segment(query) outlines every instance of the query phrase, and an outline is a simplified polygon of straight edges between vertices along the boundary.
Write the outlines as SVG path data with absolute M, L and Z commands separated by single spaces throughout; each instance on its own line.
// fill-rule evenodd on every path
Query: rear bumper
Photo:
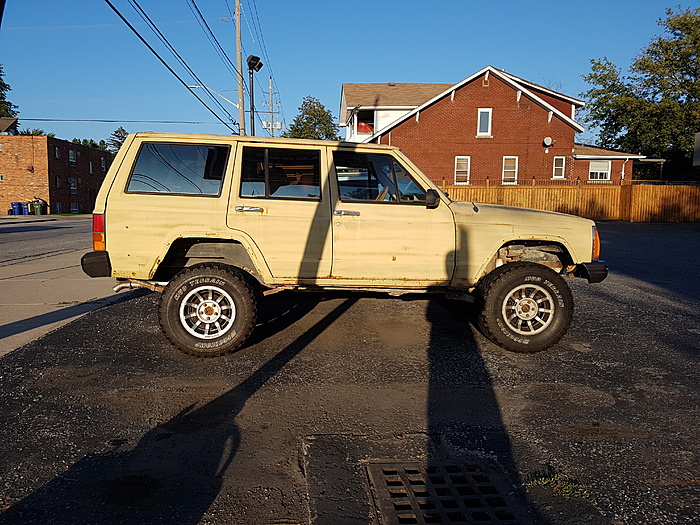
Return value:
M 112 270 L 108 252 L 104 251 L 93 251 L 85 254 L 81 259 L 81 266 L 84 273 L 91 277 L 111 277 Z
M 587 279 L 589 283 L 598 283 L 603 281 L 608 275 L 608 267 L 605 261 L 600 260 L 595 262 L 583 263 L 578 265 L 574 274 L 577 277 L 581 277 Z

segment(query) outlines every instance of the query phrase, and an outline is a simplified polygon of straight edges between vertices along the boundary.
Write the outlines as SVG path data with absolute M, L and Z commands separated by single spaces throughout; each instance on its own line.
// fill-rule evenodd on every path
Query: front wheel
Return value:
M 257 316 L 257 302 L 254 292 L 242 276 L 230 268 L 214 265 L 206 265 L 189 268 L 180 273 L 168 284 L 161 297 L 159 312 L 161 328 L 168 339 L 179 349 L 185 353 L 200 357 L 215 357 L 231 352 L 240 347 L 251 333 Z
M 478 287 L 482 308 L 478 320 L 479 329 L 493 342 L 509 350 L 519 352 L 537 352 L 548 348 L 557 343 L 566 333 L 572 318 L 574 306 L 571 291 L 561 277 L 549 268 L 535 263 L 517 262 L 503 265 L 484 278 Z

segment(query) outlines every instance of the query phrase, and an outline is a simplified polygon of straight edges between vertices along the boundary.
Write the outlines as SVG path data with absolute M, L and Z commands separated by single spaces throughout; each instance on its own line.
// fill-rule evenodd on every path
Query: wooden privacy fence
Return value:
M 455 201 L 471 201 L 562 212 L 593 219 L 621 220 L 635 222 L 687 222 L 700 221 L 700 186 L 668 184 L 589 184 L 584 181 L 577 181 L 567 185 L 541 183 L 533 181 L 532 183 L 516 185 L 494 185 L 487 181 L 483 184 L 455 185 L 442 185 L 442 189 Z

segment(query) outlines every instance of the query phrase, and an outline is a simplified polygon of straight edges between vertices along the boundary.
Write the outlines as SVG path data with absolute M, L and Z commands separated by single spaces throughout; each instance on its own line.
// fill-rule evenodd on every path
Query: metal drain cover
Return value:
M 491 523 L 520 525 L 532 523 L 526 512 L 517 502 L 512 490 L 494 467 L 489 467 L 486 462 L 472 461 L 466 464 L 458 461 L 431 461 L 427 463 L 390 461 L 368 463 L 367 468 L 372 485 L 376 504 L 384 525 L 423 524 L 472 524 Z

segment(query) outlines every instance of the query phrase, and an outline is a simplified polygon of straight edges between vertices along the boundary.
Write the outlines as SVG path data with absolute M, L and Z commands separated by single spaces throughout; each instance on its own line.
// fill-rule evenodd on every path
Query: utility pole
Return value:
M 236 55 L 238 78 L 238 112 L 239 134 L 241 136 L 245 136 L 245 118 L 244 95 L 244 90 L 242 54 L 241 33 L 241 5 L 240 0 L 236 0 L 235 8 L 236 22 Z
M 270 98 L 269 102 L 270 106 L 270 118 L 269 122 L 270 128 L 270 133 L 271 137 L 274 137 L 274 124 L 273 120 L 274 116 L 273 105 L 273 78 L 271 75 L 269 78 L 269 92 Z
M 263 128 L 269 129 L 270 136 L 274 138 L 274 129 L 281 129 L 281 122 L 274 122 L 274 114 L 276 113 L 274 110 L 274 102 L 273 98 L 275 93 L 273 91 L 273 79 L 270 75 L 269 82 L 269 104 L 270 108 L 269 113 L 269 122 L 263 121 Z

